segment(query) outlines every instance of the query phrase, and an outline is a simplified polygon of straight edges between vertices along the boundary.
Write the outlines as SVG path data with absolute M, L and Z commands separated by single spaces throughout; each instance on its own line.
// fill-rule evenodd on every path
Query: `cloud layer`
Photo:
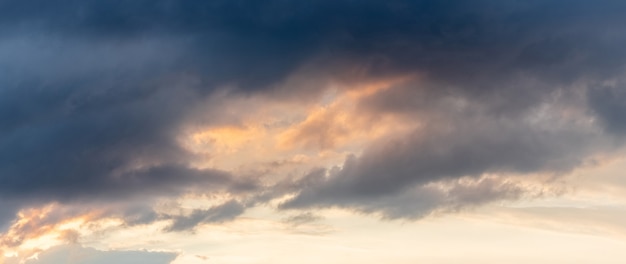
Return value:
M 620 1 L 551 0 L 545 1 L 326 1 L 302 2 L 280 1 L 253 2 L 239 1 L 8 1 L 0 4 L 0 146 L 0 227 L 9 227 L 11 218 L 21 209 L 57 202 L 73 207 L 81 203 L 113 205 L 106 215 L 121 217 L 131 225 L 169 219 L 171 224 L 165 231 L 189 230 L 200 224 L 232 220 L 250 208 L 283 198 L 278 209 L 302 209 L 338 207 L 395 218 L 418 218 L 439 210 L 452 210 L 496 201 L 520 199 L 534 193 L 525 181 L 537 181 L 536 174 L 561 176 L 602 156 L 618 155 L 626 133 L 626 94 L 624 86 L 626 2 Z M 244 127 L 246 118 L 258 123 L 258 130 L 286 135 L 281 144 L 274 144 L 266 153 L 286 155 L 261 161 L 276 165 L 259 174 L 212 165 L 221 153 L 195 151 L 185 144 L 185 136 L 222 127 Z M 192 208 L 189 214 L 157 212 L 151 209 L 157 199 L 191 195 L 224 195 L 223 203 Z M 327 154 L 349 154 L 342 163 L 303 163 Z M 261 118 L 253 114 L 280 105 L 290 110 Z M 324 111 L 307 112 L 299 118 L 289 115 L 291 109 L 310 109 L 321 104 Z M 333 102 L 346 99 L 351 105 L 333 108 Z M 261 136 L 238 147 L 263 143 Z M 261 103 L 255 105 L 238 102 L 252 98 Z M 277 168 L 304 166 L 286 172 Z M 275 160 L 281 159 L 295 161 L 287 165 Z M 228 141 L 228 131 L 219 140 Z M 237 162 L 248 162 L 242 154 Z

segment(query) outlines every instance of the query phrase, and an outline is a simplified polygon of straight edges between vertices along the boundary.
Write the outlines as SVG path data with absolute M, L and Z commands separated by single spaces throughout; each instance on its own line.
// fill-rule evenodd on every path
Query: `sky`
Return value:
M 626 259 L 626 19 L 626 1 L 616 0 L 388 0 L 245 1 L 237 0 L 189 1 L 160 0 L 0 0 L 0 264 L 65 264 L 140 263 L 166 264 L 305 263 L 434 263 L 624 263 Z

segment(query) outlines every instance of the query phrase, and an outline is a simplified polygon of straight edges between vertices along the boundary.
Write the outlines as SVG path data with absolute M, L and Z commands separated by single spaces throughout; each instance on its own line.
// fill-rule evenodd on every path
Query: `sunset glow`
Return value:
M 206 263 L 315 264 L 377 264 L 626 263 L 626 23 L 626 1 L 556 0 L 526 1 L 507 0 L 447 1 L 423 0 L 213 1 L 161 0 L 0 0 L 0 264 L 201 264 Z

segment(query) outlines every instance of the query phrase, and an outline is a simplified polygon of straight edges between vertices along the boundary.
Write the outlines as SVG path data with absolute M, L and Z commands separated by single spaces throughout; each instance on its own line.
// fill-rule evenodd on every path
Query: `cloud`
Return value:
M 204 223 L 218 223 L 232 220 L 243 213 L 245 209 L 244 205 L 237 201 L 232 200 L 225 203 L 205 210 L 199 209 L 195 209 L 189 215 L 175 216 L 166 216 L 166 218 L 173 218 L 173 224 L 166 228 L 166 231 L 178 231 L 191 230 L 197 226 Z
M 611 133 L 622 137 L 626 132 L 626 121 L 625 117 L 626 109 L 626 90 L 624 87 L 622 82 L 611 86 L 606 86 L 594 87 L 588 91 L 589 105 L 590 103 L 591 110 L 595 112 L 602 125 Z
M 519 196 L 522 189 L 506 184 L 494 184 L 489 181 L 482 182 L 485 188 L 460 185 L 447 191 L 432 189 L 431 184 L 461 179 L 467 177 L 478 179 L 485 175 L 530 174 L 546 173 L 558 175 L 563 174 L 583 164 L 597 153 L 609 153 L 613 148 L 610 140 L 605 140 L 602 132 L 591 125 L 559 117 L 559 123 L 553 122 L 551 117 L 543 115 L 541 121 L 531 118 L 523 119 L 487 118 L 482 115 L 475 116 L 469 111 L 452 112 L 442 122 L 440 118 L 425 121 L 423 127 L 407 135 L 384 138 L 364 151 L 359 157 L 349 156 L 343 166 L 326 171 L 316 171 L 299 183 L 300 189 L 295 197 L 282 204 L 282 208 L 352 207 L 371 212 L 382 211 L 396 218 L 404 214 L 410 218 L 416 215 L 426 214 L 440 206 L 461 206 Z M 405 208 L 392 213 L 388 213 L 395 199 L 413 200 L 415 204 L 423 204 L 426 208 Z M 405 195 L 416 190 L 414 196 Z M 458 199 L 450 198 L 459 195 Z
M 80 264 L 93 264 L 116 263 L 124 264 L 139 263 L 168 264 L 172 262 L 178 255 L 174 253 L 139 251 L 100 251 L 92 248 L 88 248 L 72 245 L 66 245 L 52 248 L 40 253 L 37 259 L 27 261 L 26 264 L 37 264 L 41 263 L 52 264 L 63 264 L 67 263 Z
M 475 1 L 316 1 L 311 3 L 279 1 L 249 3 L 238 1 L 183 2 L 161 1 L 6 1 L 0 4 L 0 70 L 7 73 L 0 76 L 0 200 L 14 202 L 13 209 L 0 212 L 1 221 L 21 207 L 57 201 L 65 203 L 143 200 L 145 208 L 128 223 L 146 223 L 158 218 L 148 208 L 155 197 L 172 197 L 189 192 L 220 192 L 264 196 L 264 201 L 289 193 L 298 194 L 282 206 L 292 208 L 339 206 L 382 212 L 390 218 L 419 215 L 444 205 L 471 204 L 520 196 L 516 189 L 506 184 L 481 182 L 490 188 L 431 189 L 430 184 L 467 178 L 480 179 L 486 174 L 565 173 L 598 153 L 609 153 L 622 145 L 609 142 L 606 137 L 624 132 L 622 85 L 605 84 L 622 76 L 626 64 L 623 1 Z M 341 168 L 318 172 L 322 176 L 284 185 L 252 180 L 219 169 L 193 166 L 200 157 L 179 142 L 184 131 L 236 121 L 228 105 L 229 98 L 256 97 L 313 102 L 334 87 L 340 94 L 359 84 L 408 76 L 414 78 L 360 98 L 358 115 L 372 121 L 386 114 L 417 127 L 413 132 L 380 136 L 357 157 L 349 157 Z M 352 138 L 350 118 L 337 111 L 328 111 L 306 120 L 287 139 L 287 143 L 330 149 Z M 225 221 L 241 214 L 247 205 L 234 201 L 173 220 L 172 230 L 185 230 L 201 223 Z M 401 206 L 409 200 L 425 201 L 422 208 Z M 363 131 L 381 124 L 370 121 L 357 127 Z M 289 81 L 294 77 L 308 78 L 301 87 Z M 125 214 L 126 207 L 116 208 Z
M 70 233 L 75 231 L 68 229 L 60 229 L 62 225 L 73 221 L 82 223 L 92 221 L 105 215 L 105 210 L 97 210 L 78 207 L 62 206 L 58 204 L 50 204 L 39 208 L 26 208 L 19 211 L 17 217 L 0 237 L 0 249 L 11 248 L 18 248 L 26 242 L 30 240 L 34 240 L 48 235 L 57 236 L 61 240 L 66 240 L 72 236 L 77 239 L 80 234 L 71 235 Z
M 296 227 L 301 225 L 310 223 L 318 221 L 322 219 L 324 219 L 323 218 L 314 214 L 310 212 L 305 212 L 305 213 L 294 215 L 284 219 L 284 222 L 291 225 Z
M 381 195 L 361 195 L 350 193 L 337 194 L 333 193 L 325 193 L 326 197 L 316 196 L 316 187 L 304 188 L 296 197 L 281 204 L 279 208 L 283 210 L 294 209 L 342 208 L 368 214 L 372 214 L 388 220 L 401 219 L 415 220 L 434 214 L 454 212 L 492 203 L 515 201 L 521 199 L 534 199 L 545 195 L 556 194 L 557 190 L 549 190 L 526 184 L 522 181 L 503 177 L 484 176 L 478 178 L 464 177 L 456 179 L 442 180 L 421 185 L 411 184 L 400 190 Z

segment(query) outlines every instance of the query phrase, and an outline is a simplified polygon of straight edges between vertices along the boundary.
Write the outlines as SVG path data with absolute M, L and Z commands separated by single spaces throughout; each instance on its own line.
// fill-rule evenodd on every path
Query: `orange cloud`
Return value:
M 75 242 L 81 234 L 75 229 L 80 227 L 84 224 L 95 220 L 101 218 L 103 212 L 98 210 L 86 211 L 72 211 L 58 204 L 53 203 L 40 208 L 36 208 L 24 209 L 18 213 L 17 218 L 5 233 L 0 236 L 0 250 L 9 253 L 17 254 L 21 259 L 25 259 L 42 250 L 61 243 L 68 242 Z
M 279 146 L 286 148 L 302 147 L 323 150 L 331 149 L 351 144 L 356 144 L 362 147 L 368 142 L 389 133 L 404 131 L 407 125 L 413 126 L 392 116 L 386 116 L 359 112 L 356 106 L 362 98 L 390 88 L 411 78 L 409 77 L 400 77 L 392 79 L 375 81 L 368 83 L 358 84 L 342 93 L 335 96 L 329 104 L 315 106 L 308 112 L 305 119 L 301 122 L 288 128 L 279 135 Z

